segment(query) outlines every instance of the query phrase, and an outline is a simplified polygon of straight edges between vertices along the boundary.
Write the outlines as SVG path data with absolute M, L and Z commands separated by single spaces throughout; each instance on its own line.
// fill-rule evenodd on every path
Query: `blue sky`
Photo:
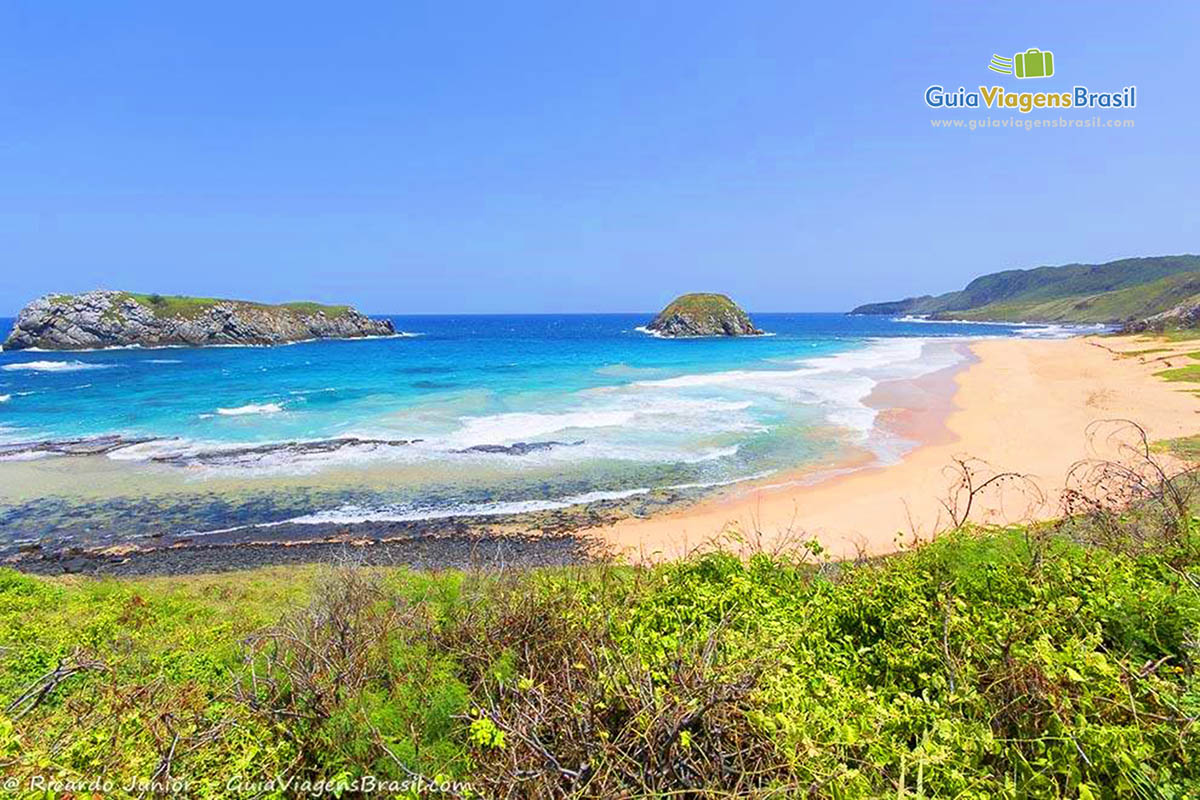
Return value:
M 841 310 L 863 301 L 958 288 L 974 275 L 999 269 L 1200 250 L 1200 120 L 1195 91 L 1200 3 L 1037 3 L 532 3 L 10 2 L 0 14 L 0 315 L 42 293 L 100 287 L 261 299 L 349 301 L 370 312 L 649 311 L 685 290 L 726 291 L 752 310 Z M 988 112 L 933 112 L 922 101 L 932 83 L 1034 90 L 1138 88 L 1138 108 L 1103 116 L 1135 119 L 1134 130 L 934 130 L 932 117 L 983 118 Z M 1001 77 L 985 69 L 992 54 L 1010 55 L 1030 46 L 1054 51 L 1057 75 L 1040 82 Z

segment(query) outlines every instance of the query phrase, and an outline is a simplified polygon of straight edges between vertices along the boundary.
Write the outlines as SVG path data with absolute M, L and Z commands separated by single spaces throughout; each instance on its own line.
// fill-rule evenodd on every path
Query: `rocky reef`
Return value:
M 670 337 L 749 336 L 762 335 L 763 331 L 754 326 L 747 314 L 728 297 L 722 294 L 695 293 L 682 295 L 674 300 L 649 323 L 647 329 L 661 336 Z
M 99 290 L 76 295 L 51 294 L 35 300 L 21 310 L 10 335 L 4 343 L 4 349 L 80 350 L 119 346 L 147 346 L 270 345 L 314 339 L 337 339 L 392 335 L 395 331 L 391 321 L 372 320 L 349 306 L 330 306 L 308 303 L 268 305 L 236 300 L 138 294 Z

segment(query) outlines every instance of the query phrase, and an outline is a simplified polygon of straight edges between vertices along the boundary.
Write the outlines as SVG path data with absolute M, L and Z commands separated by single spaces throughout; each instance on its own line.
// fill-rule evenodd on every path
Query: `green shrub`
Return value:
M 500 574 L 413 573 L 402 570 L 271 570 L 193 579 L 114 581 L 33 578 L 0 570 L 0 686 L 6 706 L 63 664 L 82 668 L 0 718 L 0 769 L 10 775 L 150 777 L 163 770 L 189 781 L 195 796 L 222 797 L 228 776 L 332 778 L 450 776 L 470 782 L 478 796 L 663 796 L 676 793 L 838 797 L 1185 797 L 1200 794 L 1198 643 L 1200 639 L 1200 567 L 1186 549 L 1085 546 L 1052 527 L 958 532 L 909 553 L 835 570 L 790 558 L 713 553 L 648 569 L 603 566 Z

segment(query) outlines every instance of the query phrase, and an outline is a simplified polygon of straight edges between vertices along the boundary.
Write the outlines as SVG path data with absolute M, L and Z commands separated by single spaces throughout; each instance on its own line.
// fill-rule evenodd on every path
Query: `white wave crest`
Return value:
M 550 499 L 534 499 L 480 503 L 465 503 L 442 506 L 425 506 L 405 504 L 384 505 L 374 508 L 351 504 L 270 523 L 243 525 L 211 531 L 193 532 L 193 535 L 216 535 L 256 527 L 277 527 L 283 525 L 351 524 L 422 521 L 461 517 L 482 517 L 556 510 L 607 500 L 618 500 L 648 494 L 657 490 L 653 487 L 638 487 L 624 490 L 594 491 Z M 679 490 L 717 488 L 764 478 L 772 474 L 768 471 L 720 481 L 685 483 L 657 487 L 662 490 Z
M 280 404 L 274 403 L 267 403 L 263 404 L 250 404 L 238 407 L 226 408 L 216 408 L 216 414 L 223 416 L 235 416 L 259 414 L 272 414 L 282 412 L 283 408 Z
M 730 401 L 664 396 L 656 399 L 631 397 L 615 398 L 608 403 L 596 407 L 553 413 L 516 412 L 476 417 L 460 417 L 461 428 L 449 437 L 450 444 L 467 447 L 482 444 L 509 444 L 521 441 L 532 441 L 548 435 L 607 428 L 682 429 L 691 426 L 697 418 L 720 418 L 723 423 L 718 426 L 732 431 L 746 428 L 731 414 L 750 408 L 750 401 Z
M 1076 336 L 1116 331 L 1119 326 L 1100 323 L 1063 323 L 1002 321 L 951 319 L 932 319 L 925 315 L 907 315 L 891 318 L 893 322 L 939 325 L 963 325 L 1016 328 L 1016 335 L 1026 338 L 1068 338 Z
M 869 340 L 865 346 L 826 356 L 810 357 L 793 362 L 797 369 L 762 370 L 733 370 L 721 372 L 684 375 L 666 379 L 638 382 L 632 385 L 653 389 L 738 391 L 771 396 L 778 400 L 820 406 L 829 422 L 865 435 L 873 429 L 877 411 L 864 403 L 876 385 L 883 381 L 916 378 L 954 365 L 962 360 L 954 339 L 913 337 Z
M 60 372 L 68 372 L 112 368 L 113 364 L 97 364 L 78 361 L 31 361 L 4 365 L 1 369 L 8 371 L 23 371 L 55 373 Z

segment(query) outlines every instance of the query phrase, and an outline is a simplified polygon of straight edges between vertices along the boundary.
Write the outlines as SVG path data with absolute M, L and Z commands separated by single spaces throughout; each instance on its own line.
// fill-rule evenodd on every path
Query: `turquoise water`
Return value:
M 128 349 L 76 353 L 0 352 L 0 442 L 27 442 L 117 434 L 156 440 L 117 449 L 103 457 L 168 472 L 181 471 L 200 484 L 212 477 L 313 476 L 327 470 L 388 468 L 398 476 L 388 490 L 330 506 L 316 501 L 299 516 L 314 520 L 408 519 L 542 507 L 669 486 L 717 485 L 828 461 L 850 446 L 866 447 L 888 459 L 906 446 L 875 428 L 875 411 L 862 402 L 880 380 L 913 377 L 950 366 L 963 357 L 954 342 L 964 336 L 1062 335 L 1063 329 L 908 321 L 834 314 L 758 314 L 754 320 L 772 336 L 734 339 L 663 340 L 638 331 L 647 315 L 391 317 L 405 336 L 374 340 L 311 342 L 276 348 Z M 8 458 L 68 458 L 72 456 L 23 453 Z M 287 446 L 292 442 L 325 443 L 320 447 Z

